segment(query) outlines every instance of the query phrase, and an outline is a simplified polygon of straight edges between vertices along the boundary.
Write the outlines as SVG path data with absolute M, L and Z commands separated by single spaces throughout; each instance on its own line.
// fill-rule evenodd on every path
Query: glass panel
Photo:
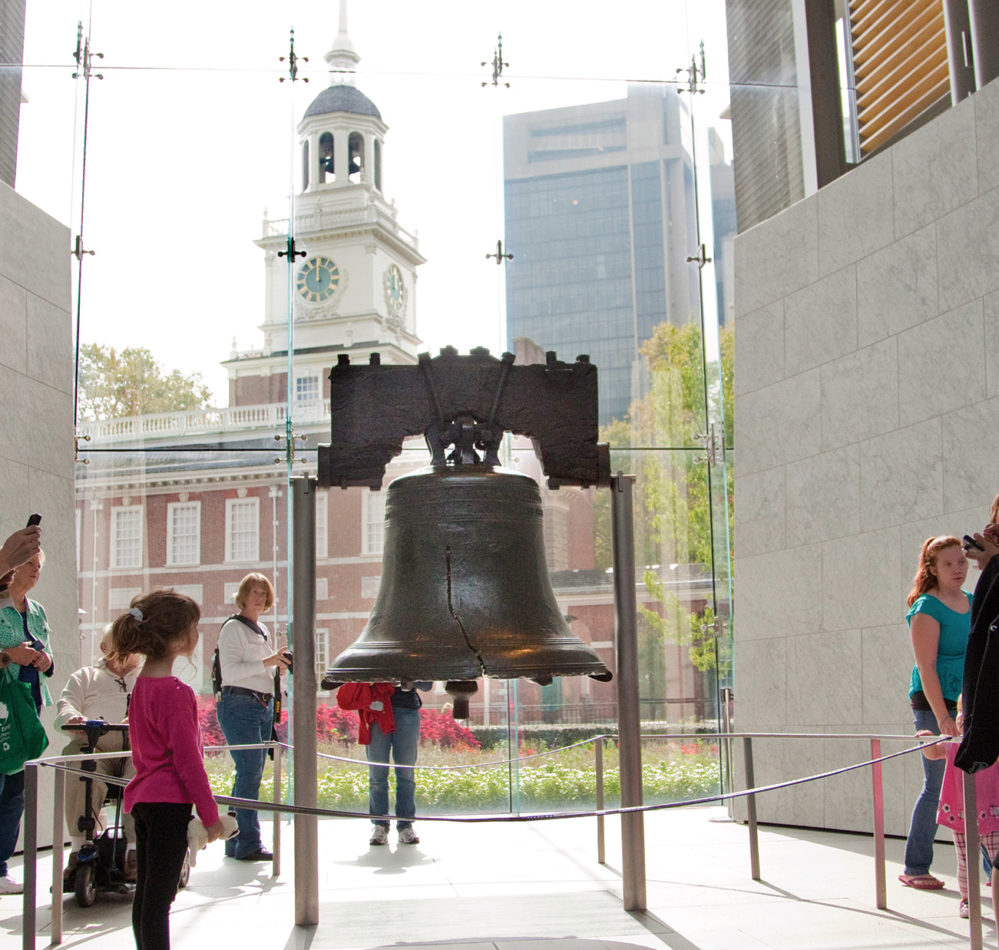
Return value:
M 290 621 L 289 477 L 316 473 L 316 444 L 330 440 L 328 371 L 340 355 L 398 365 L 446 346 L 517 350 L 519 361 L 588 354 L 600 373 L 600 423 L 617 471 L 635 474 L 642 716 L 651 734 L 719 725 L 719 688 L 731 683 L 730 519 L 732 236 L 735 230 L 723 0 L 659 3 L 625 0 L 614 9 L 585 0 L 566 10 L 516 0 L 489 14 L 470 4 L 443 4 L 444 29 L 427 32 L 425 8 L 400 0 L 349 4 L 349 30 L 342 34 L 337 5 L 307 0 L 263 7 L 229 44 L 235 4 L 176 4 L 154 32 L 133 3 L 109 2 L 94 13 L 78 2 L 28 0 L 17 190 L 72 229 L 74 316 L 80 351 L 77 489 L 81 662 L 93 661 L 100 632 L 140 592 L 159 585 L 186 590 L 202 604 L 204 641 L 185 677 L 206 694 L 209 659 L 241 578 L 256 569 L 270 577 L 279 596 L 263 621 L 283 637 Z M 384 491 L 330 488 L 317 505 L 316 668 L 321 668 L 359 636 L 378 592 L 384 540 Z M 616 727 L 617 685 L 565 676 L 549 684 L 482 680 L 470 721 L 489 761 L 555 749 Z M 608 490 L 544 489 L 545 539 L 553 588 L 572 630 L 613 666 L 615 636 Z M 592 773 L 594 747 L 500 767 L 480 800 L 437 798 L 433 807 L 574 807 L 578 799 L 540 790 L 542 770 L 557 760 Z M 426 694 L 427 719 L 442 736 L 420 756 L 430 765 L 472 761 L 463 731 L 439 713 L 450 701 L 439 685 Z M 328 748 L 361 759 L 364 750 L 343 744 L 332 696 L 322 695 Z M 384 480 L 427 463 L 425 449 L 407 447 Z M 650 761 L 702 755 L 649 739 Z M 526 449 L 512 448 L 508 464 L 542 476 Z M 67 60 L 83 9 L 78 63 Z

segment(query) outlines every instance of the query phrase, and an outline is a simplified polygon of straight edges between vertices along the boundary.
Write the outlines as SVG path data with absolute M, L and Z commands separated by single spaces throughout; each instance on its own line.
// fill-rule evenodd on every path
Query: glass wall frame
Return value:
M 184 676 L 205 694 L 211 654 L 241 576 L 257 569 L 273 579 L 279 599 L 264 620 L 282 638 L 292 620 L 289 478 L 316 473 L 316 445 L 329 440 L 329 369 L 342 353 L 362 362 L 375 350 L 388 362 L 413 362 L 418 352 L 486 346 L 497 355 L 527 336 L 519 360 L 552 348 L 567 362 L 585 352 L 601 371 L 601 435 L 611 446 L 613 470 L 635 474 L 642 715 L 651 730 L 719 729 L 721 688 L 731 687 L 731 277 L 726 275 L 733 230 L 730 137 L 722 112 L 728 99 L 724 2 L 624 3 L 611 18 L 600 4 L 582 3 L 543 12 L 524 2 L 490 14 L 462 2 L 439 4 L 448 30 L 431 30 L 425 13 L 400 0 L 348 5 L 345 24 L 329 3 L 297 2 L 255 13 L 233 40 L 231 17 L 248 15 L 238 4 L 180 5 L 155 22 L 133 3 L 28 2 L 17 189 L 72 229 L 81 663 L 94 661 L 101 632 L 139 590 L 171 585 L 203 604 L 202 645 Z M 357 638 L 378 590 L 383 496 L 332 488 L 322 493 L 316 620 L 324 663 Z M 546 541 L 553 586 L 574 631 L 615 664 L 608 500 L 605 489 L 545 491 Z M 506 732 L 507 749 L 558 745 L 559 727 L 612 726 L 616 719 L 615 686 L 567 678 L 550 687 L 485 680 L 473 705 L 473 723 Z M 505 460 L 544 481 L 532 453 L 513 440 Z M 407 446 L 385 479 L 427 462 L 419 444 Z M 320 100 L 333 86 L 350 89 L 328 113 Z M 439 687 L 426 700 L 432 710 L 448 703 Z M 522 163 L 517 135 L 528 136 Z

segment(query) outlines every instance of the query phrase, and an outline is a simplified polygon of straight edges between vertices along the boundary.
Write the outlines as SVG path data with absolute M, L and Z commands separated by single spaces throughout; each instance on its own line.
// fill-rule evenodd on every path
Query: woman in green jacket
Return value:
M 40 550 L 36 555 L 16 569 L 5 595 L 0 598 L 0 649 L 6 662 L 4 675 L 11 675 L 29 685 L 36 706 L 36 715 L 43 705 L 52 705 L 52 700 L 44 678 L 51 677 L 54 671 L 53 661 L 49 651 L 49 628 L 43 607 L 26 596 L 38 581 L 45 557 Z M 12 774 L 0 775 L 0 895 L 22 893 L 23 885 L 9 877 L 7 861 L 15 849 L 20 829 L 20 821 L 24 808 L 24 769 Z

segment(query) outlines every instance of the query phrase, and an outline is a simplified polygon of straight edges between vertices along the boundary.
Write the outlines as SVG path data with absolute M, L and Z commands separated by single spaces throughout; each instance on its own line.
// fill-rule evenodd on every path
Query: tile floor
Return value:
M 225 861 L 218 843 L 201 853 L 188 888 L 178 894 L 171 917 L 173 948 L 281 948 L 285 950 L 349 950 L 407 946 L 453 950 L 623 950 L 642 947 L 675 950 L 787 950 L 802 948 L 968 948 L 969 922 L 959 919 L 953 847 L 940 843 L 934 870 L 948 882 L 945 891 L 919 892 L 897 884 L 903 842 L 888 840 L 888 910 L 876 910 L 871 837 L 774 827 L 760 828 L 761 881 L 751 881 L 747 830 L 715 805 L 646 813 L 647 913 L 627 912 L 621 907 L 621 856 L 617 820 L 607 819 L 607 865 L 597 864 L 594 819 L 468 824 L 419 821 L 420 845 L 398 846 L 392 831 L 389 847 L 368 847 L 368 822 L 344 818 L 319 822 L 319 924 L 311 927 L 295 927 L 294 838 L 292 825 L 283 826 L 283 873 L 274 880 L 268 866 Z M 101 894 L 93 908 L 79 909 L 71 896 L 65 896 L 63 946 L 92 950 L 122 950 L 132 946 L 129 899 Z M 14 948 L 23 938 L 21 897 L 0 897 L 0 946 Z M 51 946 L 50 909 L 39 901 L 36 947 Z M 984 947 L 997 947 L 989 891 L 983 887 Z M 38 871 L 43 882 L 51 875 L 51 856 L 41 854 Z

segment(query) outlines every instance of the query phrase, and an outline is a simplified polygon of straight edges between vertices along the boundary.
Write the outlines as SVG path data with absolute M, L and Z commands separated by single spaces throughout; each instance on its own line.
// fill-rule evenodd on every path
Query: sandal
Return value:
M 959 907 L 959 917 L 963 919 L 968 919 L 970 915 L 969 903 L 967 898 L 962 898 Z
M 908 875 L 902 874 L 898 876 L 898 880 L 905 885 L 916 889 L 935 890 L 945 888 L 945 883 L 941 880 L 927 873 L 922 875 Z

